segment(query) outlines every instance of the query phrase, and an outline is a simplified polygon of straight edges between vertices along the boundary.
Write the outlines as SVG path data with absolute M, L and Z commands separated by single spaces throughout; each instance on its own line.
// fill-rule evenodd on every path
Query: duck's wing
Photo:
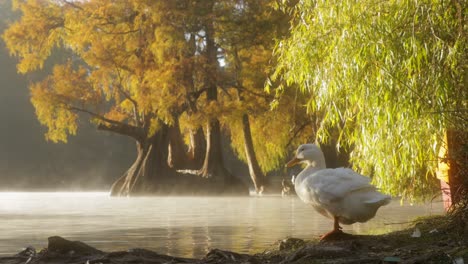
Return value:
M 361 175 L 350 169 L 344 168 L 338 168 L 336 169 L 329 169 L 319 170 L 306 179 L 304 183 L 308 187 L 310 192 L 313 193 L 315 198 L 322 204 L 331 204 L 346 197 L 347 194 L 360 190 L 367 189 L 374 191 L 377 189 L 374 186 L 370 184 L 370 178 Z

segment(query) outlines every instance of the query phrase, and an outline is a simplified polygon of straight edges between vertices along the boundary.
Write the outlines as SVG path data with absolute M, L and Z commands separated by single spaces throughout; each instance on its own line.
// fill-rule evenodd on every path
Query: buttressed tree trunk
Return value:
M 257 159 L 255 154 L 253 142 L 251 132 L 249 118 L 248 114 L 244 114 L 242 118 L 243 126 L 244 141 L 245 153 L 249 169 L 249 173 L 254 184 L 255 189 L 257 194 L 262 194 L 265 188 L 266 183 L 266 179 L 260 167 Z
M 111 196 L 124 196 L 148 194 L 153 194 L 157 192 L 162 188 L 169 178 L 175 174 L 174 169 L 170 168 L 167 163 L 169 138 L 168 127 L 162 124 L 162 128 L 154 135 L 148 138 L 139 140 L 137 142 L 137 157 L 135 161 L 125 174 L 118 179 L 111 187 Z
M 224 182 L 224 179 L 231 176 L 229 172 L 225 169 L 224 164 L 222 151 L 221 144 L 221 138 L 220 125 L 218 119 L 213 119 L 208 122 L 206 130 L 206 135 L 207 141 L 206 152 L 204 161 L 203 166 L 200 171 L 200 175 L 207 178 L 212 178 L 217 181 Z
M 176 169 L 169 166 L 168 161 L 171 128 L 163 123 L 161 128 L 155 135 L 144 140 L 137 140 L 137 157 L 135 161 L 125 174 L 118 179 L 111 187 L 111 196 L 127 196 L 173 194 L 206 195 L 227 194 L 248 194 L 248 188 L 243 185 L 241 181 L 230 175 L 222 165 L 221 146 L 215 151 L 210 152 L 212 165 L 203 168 L 209 168 L 210 175 L 216 175 L 216 177 L 203 177 L 198 173 L 179 173 Z

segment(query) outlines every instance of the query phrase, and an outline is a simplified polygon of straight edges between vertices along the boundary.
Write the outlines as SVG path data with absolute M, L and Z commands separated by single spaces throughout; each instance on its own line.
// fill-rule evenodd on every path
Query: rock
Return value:
M 127 251 L 122 251 L 106 253 L 79 241 L 70 241 L 58 236 L 48 237 L 48 247 L 37 254 L 33 247 L 29 247 L 12 257 L 0 257 L 0 264 L 100 264 L 109 263 L 116 264 L 143 263 L 164 264 L 168 263 L 175 264 L 199 264 L 208 262 L 200 262 L 199 260 L 162 255 L 149 250 L 138 248 L 131 249 Z M 230 263 L 225 261 L 227 259 L 246 260 L 247 264 L 251 256 L 229 252 L 221 254 L 219 249 L 218 255 L 213 250 L 212 258 L 216 255 L 218 260 L 222 261 L 210 263 Z M 255 264 L 261 264 L 257 262 L 249 262 Z M 228 259 L 223 257 L 228 255 Z
M 34 257 L 36 255 L 36 251 L 34 247 L 30 246 L 29 246 L 22 251 L 15 255 L 17 257 L 23 257 L 27 258 Z
M 416 226 L 412 234 L 411 233 L 411 237 L 416 238 L 417 238 L 421 237 L 421 233 L 422 234 L 419 228 L 417 227 Z
M 203 258 L 201 263 L 212 264 L 216 264 L 243 263 L 259 263 L 252 256 L 245 254 L 241 254 L 233 252 L 220 250 L 218 249 L 212 249 L 211 251 L 207 253 L 207 255 Z
M 185 258 L 162 255 L 150 250 L 139 248 L 134 248 L 129 250 L 128 251 L 127 255 L 128 254 L 138 258 L 139 259 L 147 259 L 152 261 L 153 262 L 157 261 L 163 263 L 193 263 L 194 259 Z
M 10 257 L 0 257 L 0 263 L 3 264 L 27 264 L 31 263 L 31 261 L 36 255 L 36 251 L 34 247 L 30 246 L 29 246 L 23 250 L 15 255 Z
M 103 254 L 103 252 L 88 245 L 82 242 L 78 241 L 70 241 L 58 236 L 48 237 L 48 251 L 61 254 L 73 254 L 84 255 Z

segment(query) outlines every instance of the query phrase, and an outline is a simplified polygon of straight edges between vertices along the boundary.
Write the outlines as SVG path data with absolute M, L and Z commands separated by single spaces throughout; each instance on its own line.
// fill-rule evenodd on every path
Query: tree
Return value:
M 127 172 L 114 183 L 111 193 L 117 195 L 129 195 L 170 192 L 176 187 L 194 189 L 211 189 L 215 192 L 246 192 L 246 187 L 225 168 L 222 143 L 223 133 L 229 133 L 235 152 L 249 165 L 251 177 L 259 193 L 267 183 L 264 174 L 283 167 L 285 155 L 290 153 L 290 146 L 309 138 L 315 131 L 314 124 L 301 106 L 306 101 L 295 92 L 282 92 L 281 96 L 264 93 L 263 88 L 275 62 L 271 55 L 275 39 L 286 35 L 289 15 L 273 10 L 270 5 L 275 1 L 226 0 L 128 1 L 49 1 L 15 1 L 15 7 L 23 13 L 21 19 L 10 26 L 3 36 L 11 53 L 21 58 L 17 67 L 21 73 L 29 73 L 41 68 L 50 55 L 60 49 L 67 51 L 67 61 L 55 67 L 52 73 L 44 80 L 31 85 L 31 97 L 39 122 L 48 127 L 47 140 L 66 142 L 68 136 L 76 133 L 81 120 L 88 120 L 99 129 L 131 137 L 136 141 L 137 158 Z M 270 112 L 271 99 L 278 108 Z
M 205 85 L 206 93 L 206 105 L 215 104 L 218 99 L 217 72 L 219 70 L 219 66 L 217 54 L 218 49 L 215 42 L 214 14 L 216 1 L 205 1 L 201 6 L 206 13 L 201 15 L 202 21 L 202 28 L 200 29 L 203 33 L 204 39 L 204 63 L 203 84 Z M 206 129 L 206 137 L 207 141 L 206 152 L 203 167 L 201 168 L 199 173 L 204 177 L 214 177 L 220 180 L 224 180 L 225 176 L 229 174 L 223 165 L 224 164 L 221 146 L 221 130 L 219 121 L 216 117 L 210 116 L 207 118 Z
M 455 128 L 460 131 L 467 131 L 467 60 L 466 3 L 462 1 L 419 1 L 405 0 L 377 2 L 373 1 L 328 1 L 317 0 L 298 3 L 291 11 L 295 17 L 290 38 L 279 43 L 276 52 L 279 61 L 274 77 L 289 85 L 295 84 L 310 97 L 307 106 L 310 113 L 317 114 L 322 118 L 317 140 L 324 142 L 331 138 L 330 131 L 338 130 L 338 145 L 352 148 L 352 162 L 357 170 L 372 177 L 374 182 L 385 191 L 397 196 L 416 199 L 428 196 L 435 186 L 434 172 L 437 166 L 437 152 L 442 142 L 444 130 Z
M 216 1 L 196 1 L 190 2 L 194 11 L 191 26 L 186 29 L 190 34 L 188 38 L 194 43 L 193 54 L 200 54 L 192 63 L 193 72 L 187 75 L 187 82 L 195 87 L 195 95 L 189 103 L 190 109 L 182 118 L 181 126 L 195 128 L 197 124 L 204 127 L 207 135 L 207 151 L 205 156 L 204 165 L 198 173 L 206 177 L 218 177 L 225 174 L 225 179 L 230 179 L 229 173 L 224 167 L 220 141 L 222 129 L 230 134 L 232 145 L 241 159 L 248 164 L 252 180 L 257 191 L 263 189 L 266 182 L 264 173 L 280 167 L 279 156 L 283 157 L 288 152 L 271 139 L 269 135 L 252 133 L 250 123 L 269 111 L 273 96 L 264 93 L 263 88 L 271 67 L 271 53 L 274 43 L 272 39 L 280 35 L 279 28 L 283 29 L 287 23 L 279 24 L 280 20 L 287 21 L 283 13 L 274 11 L 271 7 L 271 1 L 220 0 Z M 256 157 L 255 148 L 264 149 L 262 141 L 271 140 L 270 145 L 274 145 L 276 149 L 259 162 Z M 262 168 L 267 158 L 275 157 L 276 165 Z M 263 128 L 268 129 L 272 115 L 267 114 L 262 122 Z M 283 122 L 283 126 L 275 126 L 289 132 L 289 129 Z M 238 138 L 242 134 L 242 140 Z M 223 66 L 219 65 L 222 60 Z
M 223 114 L 221 121 L 224 127 L 230 132 L 231 144 L 240 158 L 247 163 L 252 181 L 257 194 L 269 189 L 268 182 L 265 173 L 282 168 L 284 155 L 289 152 L 287 146 L 291 133 L 291 128 L 295 125 L 293 121 L 310 123 L 309 117 L 303 115 L 301 120 L 299 111 L 287 111 L 300 102 L 296 100 L 290 100 L 291 105 L 281 104 L 281 110 L 270 111 L 270 104 L 275 96 L 264 93 L 264 85 L 273 68 L 272 52 L 275 44 L 274 40 L 285 36 L 288 31 L 288 14 L 274 10 L 272 4 L 276 1 L 266 0 L 260 1 L 238 0 L 236 1 L 221 1 L 218 5 L 218 12 L 222 14 L 216 21 L 216 42 L 221 52 L 220 56 L 225 64 L 220 77 L 219 86 L 223 88 L 220 97 L 223 105 L 230 114 Z M 304 139 L 312 126 L 308 126 L 309 130 L 300 131 L 303 138 L 298 136 L 296 140 Z M 283 101 L 287 102 L 286 95 Z
M 262 49 L 261 45 L 267 44 L 265 40 L 267 37 L 270 42 L 273 37 L 270 31 L 275 25 L 272 20 L 272 16 L 268 14 L 265 10 L 270 10 L 269 1 L 227 1 L 224 6 L 229 15 L 224 19 L 218 23 L 220 28 L 218 36 L 219 42 L 223 50 L 223 58 L 225 61 L 228 74 L 225 74 L 224 82 L 236 90 L 239 104 L 237 111 L 241 112 L 230 121 L 233 123 L 241 123 L 241 128 L 239 132 L 234 130 L 233 133 L 241 133 L 243 136 L 243 155 L 240 157 L 247 162 L 251 179 L 254 184 L 255 191 L 260 194 L 264 191 L 266 183 L 266 179 L 257 159 L 253 142 L 249 116 L 245 101 L 247 99 L 263 101 L 263 109 L 259 111 L 264 111 L 269 101 L 268 96 L 262 93 L 261 89 L 266 78 L 265 69 L 268 65 L 271 51 Z M 246 70 L 252 70 L 258 77 L 251 86 L 246 88 L 244 72 L 244 68 L 248 62 L 254 63 L 259 68 L 250 68 Z M 256 96 L 252 98 L 245 95 L 246 92 L 253 92 Z
M 15 7 L 23 13 L 21 19 L 10 26 L 3 36 L 12 54 L 20 57 L 18 68 L 21 73 L 28 73 L 42 67 L 46 59 L 58 47 L 65 48 L 72 54 L 67 63 L 55 66 L 52 74 L 44 80 L 31 86 L 31 99 L 40 122 L 48 127 L 46 138 L 54 142 L 67 141 L 67 137 L 77 132 L 79 119 L 85 116 L 100 129 L 131 137 L 137 143 L 137 158 L 128 171 L 114 183 L 111 192 L 116 195 L 169 192 L 168 185 L 179 185 L 178 178 L 187 181 L 187 177 L 178 174 L 174 165 L 178 158 L 174 151 L 181 146 L 174 137 L 178 132 L 178 118 L 187 108 L 185 99 L 194 95 L 185 81 L 192 43 L 186 39 L 186 25 L 180 23 L 187 14 L 182 1 L 88 1 L 80 2 L 58 1 L 14 1 Z M 216 192 L 221 192 L 226 188 L 242 188 L 234 184 L 218 185 Z M 192 177 L 194 191 L 201 187 L 200 177 Z M 213 187 L 211 181 L 205 185 Z M 208 130 L 208 135 L 216 134 Z M 168 165 L 168 155 L 172 162 Z M 205 85 L 212 85 L 207 80 Z

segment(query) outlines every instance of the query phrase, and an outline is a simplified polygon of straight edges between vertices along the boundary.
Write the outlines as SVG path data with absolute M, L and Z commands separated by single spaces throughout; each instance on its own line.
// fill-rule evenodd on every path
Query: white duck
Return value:
M 295 158 L 287 163 L 287 167 L 291 167 L 300 162 L 307 164 L 306 168 L 293 180 L 296 192 L 302 201 L 313 206 L 315 210 L 326 217 L 334 219 L 334 227 L 332 231 L 322 236 L 322 240 L 344 234 L 341 230 L 340 223 L 348 225 L 357 222 L 365 222 L 374 217 L 379 207 L 388 204 L 392 198 L 377 191 L 376 187 L 370 184 L 370 179 L 359 174 L 352 170 L 347 168 L 327 169 L 324 156 L 320 148 L 314 144 L 302 144 L 297 150 Z

